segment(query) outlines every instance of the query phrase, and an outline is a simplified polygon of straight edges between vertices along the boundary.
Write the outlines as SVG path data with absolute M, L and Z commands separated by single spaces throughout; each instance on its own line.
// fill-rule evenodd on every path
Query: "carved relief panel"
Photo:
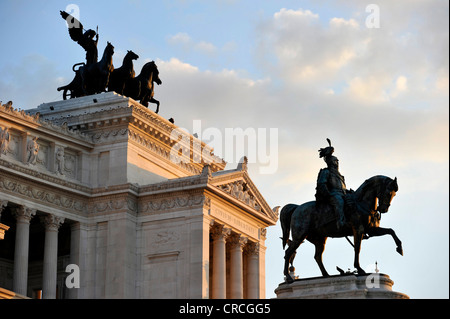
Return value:
M 77 179 L 78 175 L 79 156 L 76 151 L 71 150 L 66 148 L 64 151 L 63 171 L 65 176 L 75 179 Z
M 1 143 L 2 143 L 0 153 L 0 157 L 4 156 L 12 158 L 18 161 L 20 160 L 21 156 L 21 141 L 22 139 L 21 134 L 13 130 L 8 129 L 6 136 L 4 136 L 4 138 Z M 3 128 L 3 131 L 5 131 L 5 128 Z M 2 134 L 5 135 L 5 133 Z
M 38 151 L 36 157 L 34 161 L 37 167 L 48 170 L 49 168 L 49 163 L 51 148 L 48 142 L 42 140 L 38 140 L 37 143 L 36 149 L 38 149 Z M 29 164 L 33 164 L 31 161 Z

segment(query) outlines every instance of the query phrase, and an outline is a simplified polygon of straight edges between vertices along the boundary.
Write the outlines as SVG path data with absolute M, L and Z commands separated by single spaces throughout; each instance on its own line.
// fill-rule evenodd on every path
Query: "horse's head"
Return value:
M 112 56 L 114 53 L 114 47 L 108 40 L 107 45 L 105 49 L 105 52 L 107 52 Z
M 143 77 L 145 79 L 150 79 L 155 82 L 159 85 L 163 83 L 162 82 L 159 78 L 159 72 L 157 67 L 154 61 L 150 61 L 152 62 L 148 62 L 143 66 L 140 74 L 139 77 Z
M 159 72 L 156 63 L 153 61 L 149 62 L 153 70 L 153 81 L 154 81 L 159 85 L 163 84 L 159 77 Z
M 393 198 L 398 190 L 397 177 L 393 180 L 387 177 L 386 178 L 381 188 L 380 188 L 378 196 L 379 204 L 376 210 L 380 212 L 381 213 L 387 213 Z
M 366 202 L 370 208 L 381 213 L 387 213 L 390 206 L 392 200 L 398 190 L 397 177 L 394 180 L 386 176 L 378 175 L 367 180 L 355 191 L 357 200 Z
M 136 60 L 140 57 L 137 54 L 130 50 L 128 50 L 126 56 L 127 57 L 131 59 L 132 60 Z

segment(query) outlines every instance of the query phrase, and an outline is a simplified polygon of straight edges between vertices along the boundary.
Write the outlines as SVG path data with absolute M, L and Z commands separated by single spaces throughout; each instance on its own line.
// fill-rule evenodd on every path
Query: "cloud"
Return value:
M 328 136 L 335 143 L 337 155 L 341 160 L 344 175 L 348 174 L 350 187 L 356 188 L 364 179 L 376 174 L 399 175 L 411 185 L 416 183 L 428 188 L 441 182 L 426 183 L 423 178 L 433 176 L 448 160 L 448 73 L 445 67 L 448 63 L 435 52 L 443 47 L 417 47 L 423 36 L 414 29 L 407 34 L 402 26 L 393 26 L 394 21 L 384 21 L 382 28 L 377 30 L 367 29 L 362 19 L 333 17 L 326 21 L 313 11 L 282 9 L 258 25 L 256 35 L 255 58 L 264 62 L 259 65 L 264 75 L 258 80 L 234 70 L 204 71 L 179 59 L 161 61 L 160 74 L 168 80 L 156 90 L 155 97 L 161 99 L 161 112 L 175 118 L 176 124 L 191 130 L 193 119 L 201 119 L 203 127 L 216 127 L 222 130 L 228 127 L 279 128 L 279 167 L 273 182 L 277 189 L 290 189 L 279 193 L 280 198 L 287 199 L 295 193 L 307 192 L 315 182 L 318 169 L 324 165 L 315 153 Z M 449 42 L 441 32 L 442 42 Z M 189 37 L 179 35 L 180 41 Z M 406 23 L 402 18 L 400 24 Z
M 361 95 L 358 91 L 372 94 L 372 100 L 381 101 L 398 97 L 406 91 L 406 83 L 409 92 L 419 92 L 433 88 L 444 89 L 448 76 L 448 57 L 444 57 L 444 53 L 448 53 L 448 30 L 443 30 L 442 25 L 448 24 L 436 3 L 419 2 L 405 8 L 401 15 L 398 8 L 388 2 L 380 3 L 382 27 L 378 29 L 370 29 L 365 26 L 364 20 L 365 16 L 358 16 L 347 18 L 333 17 L 326 21 L 312 11 L 302 9 L 294 10 L 282 9 L 260 24 L 258 31 L 258 48 L 257 59 L 265 62 L 260 64 L 272 76 L 276 76 L 287 83 L 313 87 L 326 85 L 337 94 L 345 88 L 360 99 Z M 437 13 L 436 21 L 432 16 L 431 12 Z M 391 87 L 393 83 L 399 85 L 395 90 Z M 417 79 L 413 81 L 403 81 L 412 78 Z M 268 66 L 267 61 L 273 62 Z
M 175 35 L 171 36 L 168 37 L 168 42 L 171 44 L 184 44 L 182 45 L 188 44 L 192 41 L 191 37 L 186 33 L 184 33 L 180 32 Z
M 216 46 L 209 42 L 203 41 L 196 41 L 191 38 L 187 33 L 181 32 L 167 38 L 168 43 L 175 46 L 181 46 L 183 50 L 188 51 L 193 50 L 199 53 L 209 55 L 213 55 L 217 53 L 218 49 Z

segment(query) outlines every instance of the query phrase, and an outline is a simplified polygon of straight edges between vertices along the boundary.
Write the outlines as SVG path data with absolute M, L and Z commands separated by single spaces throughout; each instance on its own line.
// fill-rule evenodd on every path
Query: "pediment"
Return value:
M 230 196 L 246 207 L 250 209 L 259 215 L 261 215 L 269 219 L 275 223 L 278 219 L 278 208 L 271 209 L 251 179 L 246 169 L 239 165 L 237 169 L 217 172 L 212 174 L 209 184 L 211 184 L 220 191 Z

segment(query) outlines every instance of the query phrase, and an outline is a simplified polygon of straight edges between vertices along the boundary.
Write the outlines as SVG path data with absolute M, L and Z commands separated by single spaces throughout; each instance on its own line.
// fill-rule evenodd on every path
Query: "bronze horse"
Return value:
M 106 46 L 101 60 L 98 62 L 80 67 L 80 72 L 82 84 L 82 89 L 85 95 L 89 95 L 98 93 L 105 92 L 109 82 L 110 74 L 113 72 L 114 68 L 112 60 L 112 57 L 114 53 L 114 46 L 108 41 Z
M 403 256 L 402 243 L 392 229 L 379 227 L 381 215 L 389 210 L 390 203 L 398 190 L 397 177 L 393 180 L 388 177 L 379 175 L 366 180 L 356 191 L 348 194 L 346 200 L 347 206 L 345 211 L 346 221 L 344 225 L 338 228 L 334 214 L 328 205 L 318 206 L 314 200 L 301 205 L 291 204 L 284 206 L 280 213 L 280 220 L 283 236 L 283 250 L 288 243 L 285 257 L 284 274 L 288 283 L 292 283 L 293 279 L 289 274 L 289 263 L 292 264 L 297 248 L 306 239 L 315 245 L 315 259 L 324 277 L 329 276 L 322 262 L 322 257 L 327 237 L 344 237 L 354 235 L 354 266 L 359 274 L 365 274 L 359 263 L 359 256 L 362 239 L 366 239 L 373 236 L 391 235 L 397 246 L 396 251 Z M 293 240 L 288 239 L 291 231 Z
M 159 77 L 159 72 L 156 65 L 154 61 L 152 61 L 147 63 L 143 66 L 139 75 L 134 78 L 130 79 L 126 82 L 124 91 L 124 95 L 131 98 L 135 100 L 139 100 L 141 104 L 147 107 L 149 102 L 156 103 L 157 107 L 155 113 L 158 113 L 160 102 L 153 98 L 154 92 L 154 81 L 159 85 L 163 83 L 162 82 Z
M 133 60 L 139 59 L 139 56 L 129 49 L 123 60 L 123 63 L 121 67 L 114 69 L 110 76 L 108 87 L 108 91 L 114 91 L 119 94 L 123 95 L 125 84 L 128 80 L 135 77 L 135 72 L 133 66 Z

